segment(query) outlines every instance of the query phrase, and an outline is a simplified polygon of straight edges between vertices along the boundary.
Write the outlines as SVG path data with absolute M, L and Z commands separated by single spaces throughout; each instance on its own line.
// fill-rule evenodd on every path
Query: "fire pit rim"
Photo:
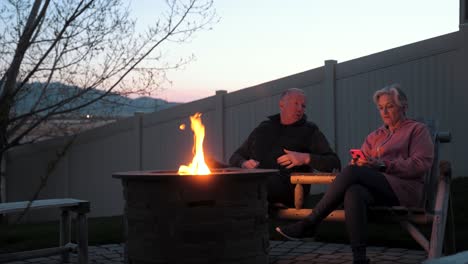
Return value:
M 190 177 L 196 178 L 225 177 L 252 177 L 259 176 L 263 177 L 277 172 L 279 171 L 275 169 L 254 169 L 232 168 L 226 168 L 222 169 L 212 169 L 212 174 L 208 175 L 180 175 L 177 171 L 171 170 L 148 170 L 136 171 L 116 172 L 112 174 L 112 178 L 127 180 L 136 179 L 143 180 L 141 179 L 152 180 L 161 180 L 176 179 Z

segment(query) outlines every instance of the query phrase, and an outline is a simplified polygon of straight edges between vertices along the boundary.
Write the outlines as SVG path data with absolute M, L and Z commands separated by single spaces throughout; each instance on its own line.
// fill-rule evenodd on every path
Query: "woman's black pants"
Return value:
M 348 231 L 351 246 L 353 249 L 366 247 L 367 241 L 367 210 L 369 205 L 394 206 L 399 205 L 399 201 L 392 189 L 386 178 L 381 172 L 368 167 L 351 165 L 344 168 L 341 173 L 337 176 L 334 182 L 330 184 L 322 199 L 318 202 L 314 209 L 312 214 L 307 217 L 307 220 L 311 221 L 314 225 L 318 225 L 330 213 L 342 204 L 344 205 L 346 226 Z

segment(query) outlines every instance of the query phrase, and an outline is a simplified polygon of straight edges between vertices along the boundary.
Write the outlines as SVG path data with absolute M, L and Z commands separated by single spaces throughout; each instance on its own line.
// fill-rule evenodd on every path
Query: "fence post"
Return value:
M 225 90 L 217 90 L 215 96 L 215 142 L 214 140 L 215 146 L 214 150 L 216 158 L 223 162 L 224 160 L 225 149 L 224 142 L 225 142 L 224 137 L 225 136 L 224 129 L 225 125 L 224 124 L 225 109 L 224 108 L 224 97 L 228 92 Z
M 326 60 L 324 67 L 324 99 L 326 103 L 325 106 L 324 113 L 328 113 L 326 115 L 330 117 L 324 125 L 322 129 L 326 136 L 329 142 L 331 147 L 337 152 L 338 151 L 336 141 L 336 97 L 335 93 L 336 91 L 335 68 L 337 64 L 337 60 Z
M 458 49 L 454 61 L 455 74 L 453 80 L 454 86 L 453 93 L 450 97 L 454 99 L 450 106 L 450 113 L 448 117 L 448 123 L 450 126 L 450 131 L 453 131 L 452 135 L 457 141 L 456 145 L 463 146 L 467 146 L 468 141 L 465 137 L 466 126 L 466 122 L 460 122 L 460 113 L 466 113 L 466 102 L 464 98 L 468 98 L 468 76 L 466 70 L 468 66 L 468 0 L 460 0 L 460 20 L 458 41 L 461 41 L 457 45 Z M 465 147 L 455 147 L 453 152 L 450 155 L 452 163 L 456 165 L 454 175 L 465 175 L 462 173 L 468 171 L 468 165 L 465 161 L 466 153 Z M 445 91 L 445 86 L 440 88 Z
M 143 170 L 143 127 L 143 123 L 142 123 L 144 112 L 134 112 L 135 124 L 135 129 L 136 139 L 135 139 L 137 146 L 137 154 L 136 152 L 138 163 L 138 170 Z
M 459 27 L 461 31 L 462 27 L 467 27 L 468 25 L 468 0 L 460 0 L 459 8 L 460 10 L 459 19 L 460 17 L 459 26 Z

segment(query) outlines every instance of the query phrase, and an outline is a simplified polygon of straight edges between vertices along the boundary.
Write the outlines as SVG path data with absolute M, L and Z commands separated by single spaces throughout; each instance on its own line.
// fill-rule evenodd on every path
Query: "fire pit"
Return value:
M 218 169 L 211 171 L 211 175 L 180 175 L 176 172 L 168 171 L 143 171 L 116 173 L 112 176 L 122 180 L 126 202 L 125 209 L 127 224 L 127 236 L 126 247 L 129 263 L 248 263 L 268 263 L 268 251 L 269 241 L 267 217 L 267 177 L 277 171 L 258 169 L 249 170 L 237 169 Z

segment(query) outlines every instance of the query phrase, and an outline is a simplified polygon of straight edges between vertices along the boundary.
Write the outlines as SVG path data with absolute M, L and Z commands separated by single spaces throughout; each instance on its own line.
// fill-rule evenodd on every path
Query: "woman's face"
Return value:
M 384 94 L 379 97 L 377 106 L 381 117 L 384 124 L 390 127 L 390 128 L 394 128 L 400 121 L 402 121 L 405 116 L 403 107 L 398 106 L 395 102 L 394 97 L 388 94 Z

